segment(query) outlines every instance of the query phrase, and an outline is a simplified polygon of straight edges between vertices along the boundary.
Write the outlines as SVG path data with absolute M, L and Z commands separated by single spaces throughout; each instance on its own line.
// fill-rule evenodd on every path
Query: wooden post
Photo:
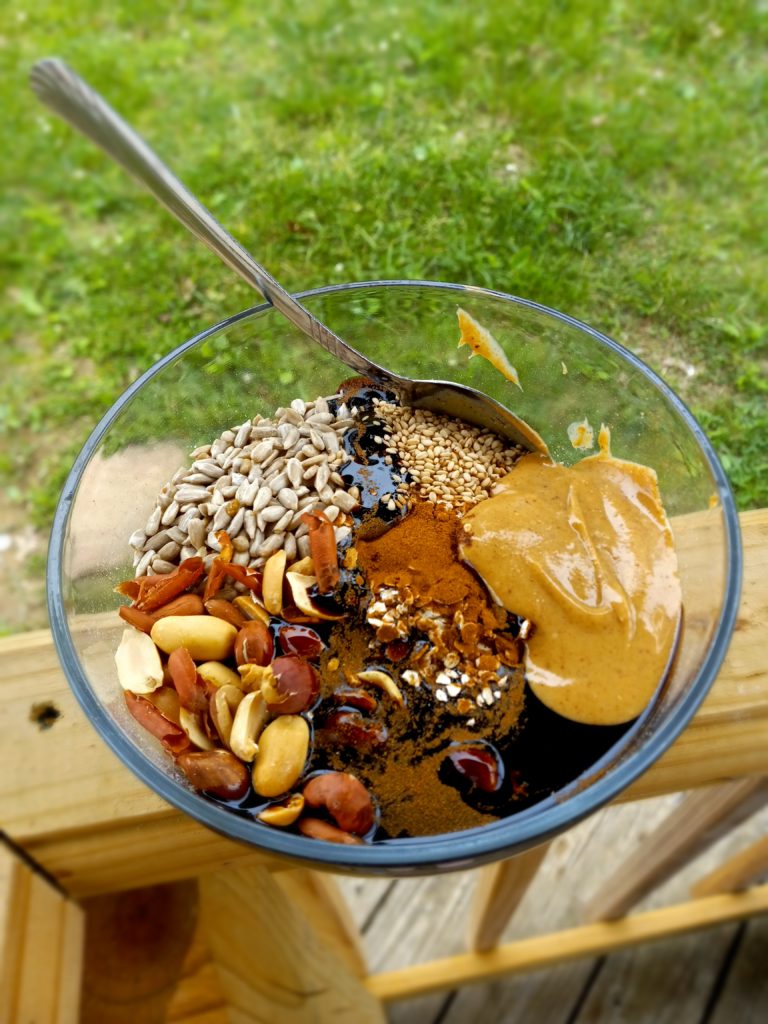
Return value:
M 267 1021 L 279 1021 L 283 1024 L 384 1024 L 385 1018 L 381 1006 L 335 952 L 319 938 L 298 909 L 293 906 L 270 873 L 262 867 L 234 867 L 202 877 L 199 882 L 201 923 L 233 1024 L 255 1024 Z
M 357 977 L 364 978 L 368 972 L 361 934 L 355 922 L 336 878 L 327 872 L 300 868 L 276 873 L 274 878 L 285 894 L 300 910 L 321 940 L 343 959 L 348 969 Z
M 471 949 L 481 953 L 494 947 L 534 878 L 551 844 L 547 843 L 505 861 L 496 863 L 482 869 L 473 901 L 469 925 L 468 943 Z
M 712 789 L 689 794 L 663 823 L 649 835 L 588 903 L 585 912 L 586 920 L 602 920 L 618 918 L 646 895 L 661 884 L 684 865 L 758 810 L 768 801 L 768 777 L 760 777 L 731 783 Z
M 732 857 L 716 869 L 704 877 L 691 888 L 691 895 L 697 898 L 722 893 L 742 890 L 768 876 L 768 838 L 763 838 Z
M 81 909 L 36 872 L 0 839 L 0 1021 L 10 1024 L 67 1024 L 79 1020 L 80 987 L 83 957 L 83 917 Z

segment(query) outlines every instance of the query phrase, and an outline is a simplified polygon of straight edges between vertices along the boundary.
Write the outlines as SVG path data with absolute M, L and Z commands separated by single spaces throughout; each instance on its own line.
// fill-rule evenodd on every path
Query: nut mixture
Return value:
M 354 487 L 347 491 L 337 469 L 345 458 L 340 442 L 346 430 L 354 424 L 356 412 L 341 403 L 333 414 L 325 397 L 310 403 L 295 399 L 289 407 L 277 409 L 273 420 L 259 416 L 225 432 L 211 444 L 194 449 L 192 467 L 180 469 L 163 488 L 144 528 L 131 535 L 136 578 L 148 573 L 169 573 L 179 561 L 199 555 L 209 569 L 220 546 L 215 533 L 226 529 L 234 547 L 232 560 L 236 565 L 262 567 L 273 552 L 283 549 L 290 561 L 309 555 L 308 526 L 300 521 L 304 510 L 320 509 L 334 524 L 337 544 L 349 537 L 348 512 L 355 508 L 360 496 Z
M 497 436 L 440 415 L 400 407 L 393 395 L 355 379 L 332 398 L 293 402 L 270 419 L 255 417 L 192 453 L 193 462 L 165 485 L 144 529 L 131 536 L 136 576 L 116 589 L 132 603 L 118 609 L 128 627 L 115 657 L 129 712 L 161 742 L 192 786 L 267 826 L 289 828 L 312 838 L 348 844 L 466 828 L 494 820 L 542 796 L 529 788 L 503 746 L 519 735 L 526 712 L 520 640 L 532 626 L 505 613 L 457 554 L 463 513 L 485 497 L 521 455 Z

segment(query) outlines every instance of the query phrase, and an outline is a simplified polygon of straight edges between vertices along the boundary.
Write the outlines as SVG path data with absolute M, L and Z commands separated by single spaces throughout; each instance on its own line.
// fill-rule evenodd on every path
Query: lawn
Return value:
M 679 390 L 704 425 L 722 458 L 742 508 L 768 504 L 768 400 L 765 269 L 768 198 L 765 152 L 768 21 L 765 4 L 594 0 L 531 3 L 490 0 L 471 13 L 464 2 L 373 3 L 356 0 L 149 3 L 39 2 L 0 14 L 3 128 L 0 262 L 4 300 L 0 467 L 6 496 L 45 529 L 72 458 L 104 409 L 148 364 L 203 327 L 255 302 L 252 294 L 97 151 L 37 105 L 26 84 L 29 67 L 40 56 L 60 54 L 95 84 L 157 147 L 186 182 L 290 289 L 372 278 L 417 278 L 469 282 L 524 296 L 572 313 L 634 349 Z

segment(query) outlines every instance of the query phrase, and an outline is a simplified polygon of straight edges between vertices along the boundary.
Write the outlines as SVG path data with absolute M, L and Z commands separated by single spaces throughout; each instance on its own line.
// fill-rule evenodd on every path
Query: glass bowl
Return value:
M 352 372 L 311 342 L 267 304 L 246 310 L 199 334 L 156 363 L 121 396 L 93 431 L 69 475 L 56 513 L 49 554 L 49 609 L 54 639 L 67 677 L 82 707 L 100 735 L 129 768 L 164 799 L 215 831 L 276 854 L 346 871 L 404 875 L 466 868 L 509 856 L 553 837 L 611 800 L 651 766 L 684 729 L 705 696 L 725 655 L 735 620 L 740 588 L 741 555 L 737 513 L 727 479 L 704 433 L 679 397 L 636 356 L 599 332 L 563 314 L 523 299 L 484 289 L 445 283 L 382 281 L 326 287 L 300 295 L 307 308 L 372 359 L 406 376 L 455 380 L 479 388 L 516 411 L 542 434 L 556 459 L 570 464 L 582 455 L 569 444 L 567 425 L 586 416 L 596 428 L 602 421 L 611 427 L 613 454 L 654 467 L 677 541 L 684 606 L 682 632 L 673 668 L 658 697 L 641 719 L 585 774 L 549 798 L 510 817 L 475 829 L 360 846 L 343 846 L 310 839 L 242 818 L 193 791 L 157 744 L 126 712 L 112 657 L 123 628 L 113 585 L 133 575 L 127 537 L 145 522 L 160 488 L 191 450 L 257 413 L 268 415 L 294 398 L 331 394 Z M 517 369 L 524 388 L 521 393 L 482 359 L 467 360 L 467 349 L 457 350 L 456 306 L 461 305 L 491 331 Z

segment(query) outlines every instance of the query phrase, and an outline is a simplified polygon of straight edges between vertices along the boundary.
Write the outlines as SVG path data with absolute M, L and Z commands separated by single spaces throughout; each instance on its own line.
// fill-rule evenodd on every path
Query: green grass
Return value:
M 72 458 L 102 412 L 145 367 L 198 330 L 254 302 L 254 296 L 95 149 L 40 108 L 26 87 L 29 68 L 38 57 L 58 53 L 88 78 L 144 133 L 213 211 L 291 289 L 373 278 L 429 278 L 480 284 L 532 298 L 582 318 L 636 350 L 680 391 L 700 418 L 721 454 L 742 508 L 768 504 L 768 408 L 765 269 L 766 182 L 765 5 L 750 3 L 558 1 L 544 4 L 491 0 L 470 14 L 464 2 L 366 3 L 356 0 L 266 0 L 262 3 L 58 3 L 42 1 L 0 14 L 0 109 L 5 141 L 0 158 L 0 266 L 4 304 L 0 468 L 8 497 L 28 505 L 37 524 L 47 525 Z

